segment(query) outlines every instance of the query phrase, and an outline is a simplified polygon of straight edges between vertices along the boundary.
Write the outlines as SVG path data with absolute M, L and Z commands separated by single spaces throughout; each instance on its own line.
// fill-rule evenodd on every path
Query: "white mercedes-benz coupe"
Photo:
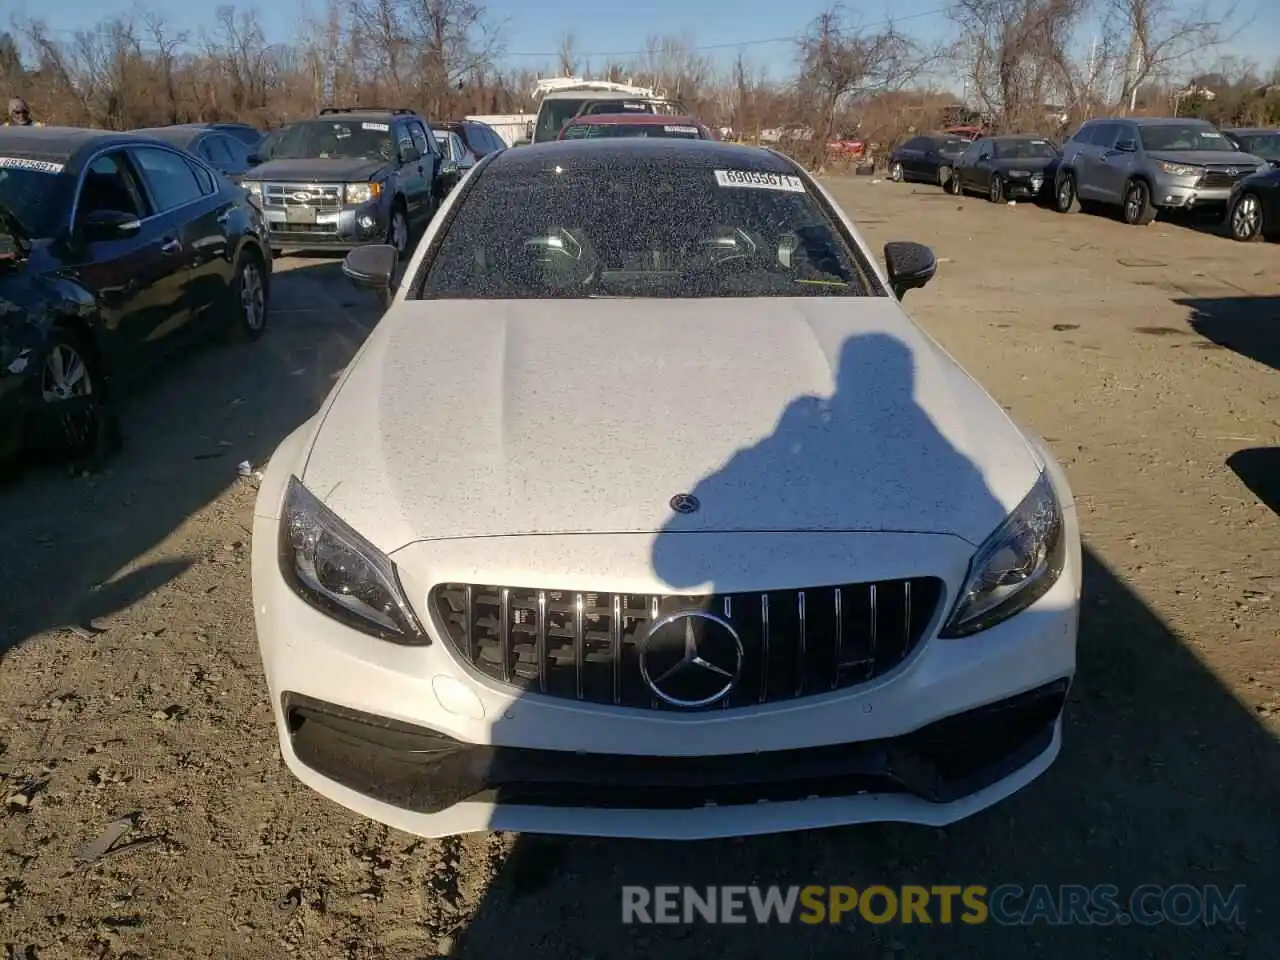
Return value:
M 474 167 L 447 200 L 400 275 L 390 246 L 352 251 L 343 269 L 356 284 L 377 290 L 388 309 L 316 415 L 280 444 L 263 475 L 254 519 L 252 575 L 257 631 L 283 758 L 302 782 L 359 813 L 424 837 L 485 830 L 664 838 L 746 835 L 882 820 L 947 825 L 1025 787 L 1055 760 L 1075 661 L 1082 560 L 1075 508 L 1063 473 L 1043 443 L 1020 428 L 901 308 L 902 295 L 932 279 L 937 260 L 919 243 L 886 243 L 882 266 L 824 188 L 788 158 L 768 150 L 707 142 L 634 139 L 552 143 L 493 154 Z

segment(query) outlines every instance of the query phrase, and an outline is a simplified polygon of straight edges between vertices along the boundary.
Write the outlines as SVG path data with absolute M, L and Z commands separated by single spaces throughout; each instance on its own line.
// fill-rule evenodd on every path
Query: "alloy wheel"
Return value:
M 1239 240 L 1253 240 L 1261 234 L 1261 206 L 1257 198 L 1251 194 L 1245 194 L 1237 203 L 1232 211 L 1231 226 L 1233 236 Z
M 254 262 L 245 262 L 241 268 L 240 295 L 243 323 L 251 331 L 260 331 L 264 325 L 266 318 L 266 304 L 265 291 L 260 270 Z

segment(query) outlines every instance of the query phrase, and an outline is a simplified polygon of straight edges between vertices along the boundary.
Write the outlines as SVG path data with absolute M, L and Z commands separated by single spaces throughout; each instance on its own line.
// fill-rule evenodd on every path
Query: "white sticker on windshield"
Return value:
M 1199 133 L 1201 137 L 1212 139 L 1223 139 L 1224 137 L 1221 133 L 1214 131 L 1203 131 Z
M 685 125 L 664 125 L 664 131 L 670 133 L 690 134 L 697 135 L 699 131 L 697 127 Z
M 1030 142 L 1035 145 L 1048 145 L 1048 141 L 1041 139 L 1034 139 Z
M 714 170 L 716 182 L 720 187 L 762 189 L 799 193 L 806 193 L 805 188 L 799 177 L 756 171 L 726 170 Z
M 386 132 L 390 130 L 390 124 L 374 122 L 362 122 L 362 129 L 375 131 Z
M 61 173 L 64 169 L 64 165 L 60 163 L 23 158 L 7 157 L 0 157 L 0 168 L 23 169 L 52 174 Z

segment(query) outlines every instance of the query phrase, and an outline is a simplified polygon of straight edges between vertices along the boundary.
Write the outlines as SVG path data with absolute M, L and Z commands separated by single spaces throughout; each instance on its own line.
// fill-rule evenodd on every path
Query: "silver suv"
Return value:
M 1261 158 L 1238 150 L 1233 142 L 1208 122 L 1194 119 L 1156 118 L 1093 119 L 1083 124 L 1065 145 L 1062 162 L 1054 182 L 1054 206 L 1061 213 L 1073 212 L 1077 207 L 1121 206 L 1124 222 L 1138 226 L 1149 223 L 1160 209 L 1198 210 L 1205 207 L 1225 207 L 1235 183 L 1268 165 Z

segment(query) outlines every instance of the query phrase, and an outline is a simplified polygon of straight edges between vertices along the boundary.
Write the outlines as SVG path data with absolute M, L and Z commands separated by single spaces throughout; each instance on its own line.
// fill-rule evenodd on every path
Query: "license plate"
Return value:
M 308 206 L 293 206 L 288 208 L 288 221 L 295 223 L 311 224 L 316 222 L 316 212 L 314 207 Z

